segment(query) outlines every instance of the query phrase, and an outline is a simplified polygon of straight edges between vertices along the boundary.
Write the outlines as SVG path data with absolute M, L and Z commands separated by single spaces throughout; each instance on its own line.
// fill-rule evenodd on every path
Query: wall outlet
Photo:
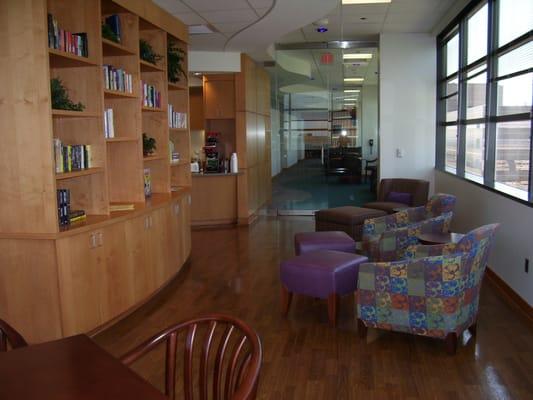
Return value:
M 399 158 L 403 158 L 404 154 L 404 152 L 402 148 L 397 148 L 396 151 L 396 157 Z
M 526 257 L 524 266 L 525 268 L 525 273 L 529 273 L 529 259 L 527 258 Z

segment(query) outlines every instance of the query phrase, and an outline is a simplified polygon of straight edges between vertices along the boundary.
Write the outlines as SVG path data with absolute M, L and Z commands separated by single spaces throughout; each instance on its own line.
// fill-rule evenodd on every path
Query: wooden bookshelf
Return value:
M 178 133 L 169 131 L 167 115 L 169 92 L 179 92 L 167 79 L 167 38 L 171 36 L 187 49 L 188 33 L 185 25 L 150 1 L 112 0 L 35 0 L 31 2 L 5 0 L 7 13 L 0 14 L 0 22 L 5 28 L 0 46 L 3 62 L 4 97 L 0 103 L 0 117 L 3 122 L 5 145 L 0 148 L 1 176 L 4 183 L 4 203 L 0 210 L 0 281 L 11 282 L 10 288 L 0 286 L 0 298 L 9 298 L 9 302 L 0 302 L 0 314 L 16 326 L 30 342 L 34 343 L 80 333 L 87 333 L 124 315 L 146 301 L 177 273 L 190 254 L 190 191 L 184 188 L 175 193 L 170 182 L 175 170 L 181 168 L 179 182 L 190 182 L 190 168 L 171 166 L 168 154 L 169 140 Z M 54 138 L 67 145 L 91 145 L 92 168 L 64 173 L 55 173 Z M 84 57 L 48 47 L 47 14 L 53 14 L 61 30 L 87 34 L 88 56 Z M 71 210 L 82 209 L 88 214 L 85 221 L 61 228 L 58 222 L 57 189 L 69 189 L 71 197 Z M 132 75 L 133 93 L 105 89 L 103 65 L 110 65 Z M 83 103 L 83 111 L 51 109 L 50 79 L 59 77 L 73 103 Z M 113 14 L 119 15 L 121 29 L 120 42 L 116 43 L 102 37 L 102 20 Z M 156 108 L 143 107 L 141 81 L 154 85 L 161 93 L 161 106 Z M 140 59 L 138 42 L 141 38 L 149 42 L 162 58 L 154 65 Z M 143 131 L 157 140 L 157 156 L 143 158 L 142 139 Z M 113 108 L 114 138 L 106 138 L 104 132 L 105 109 Z M 190 156 L 188 130 L 182 130 L 179 151 L 184 161 Z M 148 199 L 144 194 L 144 168 L 151 169 L 153 193 Z M 110 212 L 110 203 L 134 204 L 134 211 Z M 181 96 L 182 109 L 188 108 L 188 98 Z M 145 220 L 150 219 L 150 229 L 146 229 Z

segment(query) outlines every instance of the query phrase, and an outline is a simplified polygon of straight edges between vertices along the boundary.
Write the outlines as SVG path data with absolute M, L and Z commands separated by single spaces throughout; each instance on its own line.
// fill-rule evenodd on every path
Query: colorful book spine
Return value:
M 121 27 L 119 15 L 115 14 L 113 14 L 106 18 L 105 17 L 104 23 L 109 26 L 111 30 L 116 36 L 118 40 L 118 42 L 121 42 Z
M 92 145 L 66 145 L 61 142 L 62 141 L 54 137 L 55 173 L 61 173 L 81 170 L 91 168 L 93 167 Z
M 109 90 L 120 91 L 129 93 L 133 93 L 132 75 L 127 73 L 122 69 L 118 68 L 118 69 L 110 65 L 104 65 L 103 68 L 104 80 L 105 88 Z
M 104 111 L 104 134 L 105 138 L 114 138 L 115 136 L 114 125 L 114 121 L 113 110 L 114 109 L 110 108 Z
M 64 226 L 69 225 L 70 221 L 69 219 L 70 209 L 70 190 L 66 189 L 57 189 L 57 194 L 58 216 L 58 221 L 60 226 Z
M 173 105 L 169 103 L 168 108 L 168 119 L 169 127 L 172 128 L 183 129 L 187 128 L 187 113 L 183 113 L 174 111 Z
M 87 34 L 84 32 L 74 33 L 64 30 L 59 27 L 57 19 L 52 14 L 48 14 L 48 44 L 49 48 L 57 49 L 66 52 L 77 55 L 77 56 L 88 57 L 88 45 Z
M 142 102 L 143 106 L 148 107 L 157 108 L 161 108 L 161 92 L 158 91 L 155 86 L 146 83 L 141 80 Z

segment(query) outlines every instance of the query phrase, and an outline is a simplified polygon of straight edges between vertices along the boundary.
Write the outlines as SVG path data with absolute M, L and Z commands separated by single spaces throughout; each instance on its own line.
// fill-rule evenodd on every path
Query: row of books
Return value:
M 114 121 L 113 110 L 114 109 L 110 108 L 104 110 L 104 137 L 107 138 L 113 138 L 115 137 L 114 126 Z
M 52 14 L 48 14 L 48 43 L 49 47 L 55 49 L 74 54 L 78 56 L 88 57 L 88 48 L 87 33 L 72 33 L 61 28 L 59 28 L 57 19 Z
M 60 139 L 54 138 L 53 143 L 54 143 L 55 169 L 56 173 L 61 173 L 81 170 L 93 167 L 92 145 L 64 145 Z
M 169 127 L 172 128 L 187 128 L 187 114 L 185 113 L 178 112 L 174 111 L 174 108 L 172 104 L 168 104 L 168 119 Z
M 69 189 L 57 189 L 58 218 L 58 220 L 60 227 L 64 227 L 76 222 L 80 222 L 86 220 L 86 214 L 84 210 L 71 210 L 70 191 Z
M 142 81 L 141 82 L 142 96 L 143 106 L 147 107 L 160 108 L 161 106 L 161 92 L 158 91 L 155 86 L 146 83 Z
M 132 74 L 129 74 L 124 70 L 120 68 L 116 68 L 110 65 L 103 65 L 104 83 L 106 89 L 131 93 L 133 92 Z

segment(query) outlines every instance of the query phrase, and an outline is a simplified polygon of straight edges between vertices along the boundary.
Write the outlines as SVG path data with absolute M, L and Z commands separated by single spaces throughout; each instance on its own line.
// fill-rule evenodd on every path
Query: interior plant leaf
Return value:
M 158 54 L 154 51 L 152 46 L 145 40 L 140 38 L 139 42 L 140 50 L 140 58 L 145 61 L 150 63 L 155 64 L 160 60 L 164 57 L 163 56 Z
M 86 108 L 81 102 L 75 103 L 70 100 L 67 89 L 64 86 L 62 82 L 59 78 L 51 78 L 51 92 L 52 108 L 55 109 L 67 110 L 76 111 L 82 111 Z
M 113 31 L 109 25 L 104 23 L 103 25 L 102 23 L 102 37 L 106 39 L 110 40 L 116 43 L 120 43 L 120 41 L 118 37 L 114 31 L 113 33 Z
M 185 59 L 185 51 L 183 50 L 175 44 L 169 42 L 167 49 L 168 76 L 168 80 L 172 83 L 180 82 L 180 76 L 187 80 L 187 76 L 183 68 L 183 63 Z
M 156 149 L 156 141 L 154 138 L 150 137 L 145 133 L 142 134 L 143 142 L 143 154 L 146 156 L 152 154 Z

